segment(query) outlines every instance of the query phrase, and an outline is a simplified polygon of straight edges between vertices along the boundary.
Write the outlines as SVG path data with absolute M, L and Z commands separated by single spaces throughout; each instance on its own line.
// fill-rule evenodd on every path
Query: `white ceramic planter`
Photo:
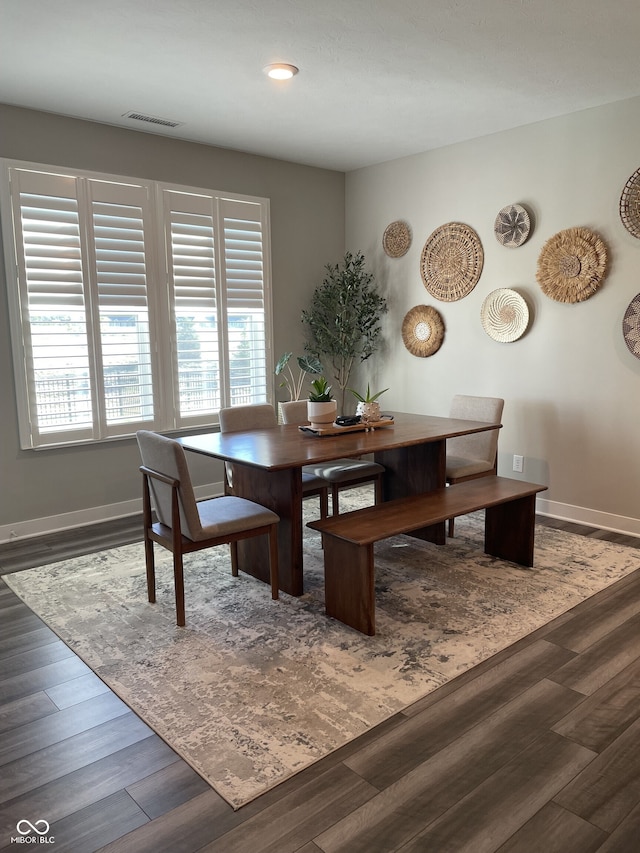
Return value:
M 380 405 L 377 401 L 368 403 L 364 402 L 359 402 L 356 410 L 356 414 L 359 415 L 363 424 L 374 423 L 380 420 Z
M 307 406 L 308 419 L 312 427 L 316 428 L 321 427 L 325 427 L 333 423 L 337 415 L 337 402 L 334 400 L 326 402 L 314 402 L 308 401 Z

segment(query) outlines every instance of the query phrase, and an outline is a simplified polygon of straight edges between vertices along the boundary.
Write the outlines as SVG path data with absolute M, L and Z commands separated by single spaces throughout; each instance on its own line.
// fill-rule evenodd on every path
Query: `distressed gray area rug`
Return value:
M 279 602 L 272 602 L 267 586 L 247 576 L 232 578 L 227 547 L 198 552 L 185 557 L 187 627 L 176 628 L 170 553 L 158 548 L 158 602 L 151 606 L 146 600 L 143 545 L 135 544 L 5 576 L 5 581 L 102 679 L 233 806 L 237 808 L 613 582 L 640 567 L 639 551 L 539 526 L 536 531 L 535 567 L 529 570 L 483 554 L 483 513 L 458 519 L 455 538 L 441 547 L 402 536 L 376 545 L 376 637 L 368 638 L 325 616 L 323 605 L 323 573 L 319 534 L 304 529 L 305 595 L 296 599 L 282 593 Z M 370 501 L 370 491 L 361 489 L 346 493 L 341 501 L 345 511 Z M 314 519 L 317 507 L 314 501 L 305 503 L 305 520 Z

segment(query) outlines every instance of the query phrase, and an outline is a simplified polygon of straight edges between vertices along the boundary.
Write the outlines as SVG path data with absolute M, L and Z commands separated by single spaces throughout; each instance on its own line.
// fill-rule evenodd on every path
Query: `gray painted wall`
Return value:
M 550 485 L 538 507 L 549 514 L 640 535 L 639 461 L 640 457 L 640 361 L 630 354 L 620 333 L 624 310 L 640 289 L 640 242 L 624 229 L 618 215 L 619 196 L 626 179 L 639 167 L 640 99 L 633 99 L 350 173 L 346 176 L 338 173 L 0 105 L 0 156 L 159 179 L 271 198 L 275 352 L 302 348 L 300 311 L 323 276 L 324 263 L 340 259 L 346 247 L 363 251 L 389 301 L 383 351 L 364 366 L 351 384 L 371 380 L 376 387 L 391 387 L 382 400 L 384 408 L 446 415 L 453 393 L 504 395 L 506 403 L 499 457 L 499 473 Z M 4 293 L 0 321 L 0 474 L 0 541 L 15 530 L 20 536 L 135 511 L 139 493 L 137 448 L 131 441 L 32 453 L 19 450 Z M 560 230 L 581 225 L 597 231 L 608 244 L 611 269 L 601 289 L 588 301 L 570 306 L 554 302 L 542 293 L 535 279 L 537 257 L 545 241 Z M 423 244 L 433 229 L 449 221 L 463 221 L 477 230 L 485 252 L 483 275 L 473 292 L 457 303 L 438 302 L 424 289 L 418 268 Z M 513 344 L 499 344 L 487 336 L 479 323 L 483 298 L 498 287 L 513 287 L 525 297 L 532 315 L 527 335 Z M 443 347 L 427 360 L 414 357 L 403 346 L 400 330 L 405 312 L 418 303 L 432 305 L 442 313 L 446 329 Z M 512 202 L 525 204 L 534 217 L 534 233 L 519 249 L 506 249 L 496 241 L 492 228 L 497 211 Z M 413 245 L 402 259 L 390 259 L 382 251 L 381 238 L 387 224 L 405 218 L 413 229 Z M 222 478 L 217 463 L 199 460 L 194 477 L 207 491 Z M 513 453 L 526 457 L 522 476 L 511 471 Z
M 301 351 L 303 336 L 300 314 L 316 285 L 322 280 L 324 264 L 337 262 L 344 253 L 344 174 L 236 152 L 13 107 L 0 105 L 0 157 L 168 181 L 186 185 L 266 197 L 271 200 L 272 266 L 275 354 L 288 350 Z M 5 272 L 3 263 L 0 272 L 0 479 L 0 542 L 14 534 L 23 536 L 133 512 L 138 508 L 140 489 L 138 449 L 132 439 L 73 448 L 32 451 L 19 450 L 7 313 Z M 221 466 L 210 460 L 193 460 L 194 479 L 207 493 L 221 481 Z
M 386 353 L 367 364 L 362 379 L 388 391 L 383 398 L 384 408 L 446 415 L 453 393 L 501 396 L 506 400 L 499 450 L 499 473 L 550 485 L 537 505 L 549 514 L 640 535 L 640 361 L 629 352 L 622 335 L 622 319 L 627 306 L 640 290 L 640 242 L 623 227 L 618 212 L 620 194 L 628 178 L 640 165 L 640 98 L 596 108 L 347 174 L 347 248 L 362 250 L 388 295 L 391 310 L 385 319 Z M 560 230 L 577 226 L 589 227 L 599 233 L 609 248 L 610 271 L 600 290 L 584 303 L 558 304 L 543 293 L 536 281 L 537 258 L 544 243 Z M 425 241 L 434 229 L 450 221 L 461 221 L 477 230 L 484 248 L 484 270 L 473 292 L 457 302 L 436 301 L 423 287 L 419 262 Z M 511 287 L 526 297 L 533 318 L 528 333 L 515 343 L 497 343 L 484 332 L 479 319 L 483 300 L 494 288 Z M 444 342 L 438 353 L 423 359 L 411 355 L 402 344 L 401 323 L 408 309 L 419 304 L 433 305 L 442 315 L 446 328 Z M 515 250 L 498 244 L 493 230 L 496 213 L 511 202 L 526 205 L 536 224 L 528 242 Z M 388 223 L 403 218 L 412 226 L 413 240 L 408 254 L 393 260 L 382 251 L 381 238 Z M 523 475 L 512 472 L 513 453 L 525 456 Z

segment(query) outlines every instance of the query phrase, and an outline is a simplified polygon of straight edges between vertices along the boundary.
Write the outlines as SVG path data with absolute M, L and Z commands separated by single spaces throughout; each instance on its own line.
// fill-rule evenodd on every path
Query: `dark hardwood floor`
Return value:
M 18 822 L 28 821 L 42 831 L 49 822 L 49 850 L 121 853 L 295 853 L 491 853 L 636 853 L 640 848 L 640 569 L 432 694 L 375 729 L 235 812 L 121 701 L 0 581 L 0 851 L 17 850 Z M 1 574 L 139 539 L 139 520 L 132 519 L 0 546 Z M 540 518 L 538 522 L 640 549 L 638 539 Z

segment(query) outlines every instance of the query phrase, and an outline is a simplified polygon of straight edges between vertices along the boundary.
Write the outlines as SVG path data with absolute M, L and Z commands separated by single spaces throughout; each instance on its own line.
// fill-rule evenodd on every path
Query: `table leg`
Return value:
M 300 596 L 303 592 L 302 509 L 302 481 L 300 468 L 270 471 L 233 462 L 233 494 L 252 500 L 276 512 L 280 518 L 278 529 L 279 575 L 279 588 L 292 596 Z M 256 537 L 238 542 L 238 565 L 241 570 L 269 584 L 268 537 Z
M 446 482 L 446 440 L 442 440 L 383 451 L 375 454 L 375 461 L 385 467 L 385 473 L 383 477 L 383 500 L 391 500 L 396 498 L 425 493 L 444 486 Z M 418 538 L 444 546 L 446 539 L 445 522 L 418 529 L 409 534 Z

